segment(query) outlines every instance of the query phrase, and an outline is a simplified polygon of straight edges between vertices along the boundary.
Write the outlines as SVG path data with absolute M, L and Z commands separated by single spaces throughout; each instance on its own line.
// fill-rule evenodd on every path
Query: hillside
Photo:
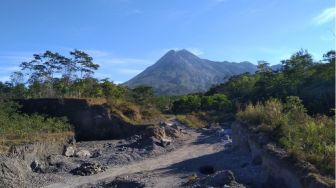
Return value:
M 161 95 L 182 95 L 190 93 L 201 92 L 208 90 L 212 85 L 225 82 L 230 76 L 248 72 L 254 73 L 257 69 L 256 66 L 248 62 L 237 63 L 224 61 L 225 62 L 219 62 L 202 59 L 186 50 L 174 51 L 176 50 L 170 50 L 154 64 L 133 78 L 123 84 L 131 88 L 134 88 L 138 86 L 144 85 L 153 87 L 156 94 Z

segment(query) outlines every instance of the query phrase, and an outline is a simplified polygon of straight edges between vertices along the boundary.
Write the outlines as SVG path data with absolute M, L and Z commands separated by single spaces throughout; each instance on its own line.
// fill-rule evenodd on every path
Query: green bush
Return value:
M 218 111 L 222 111 L 230 107 L 230 102 L 226 95 L 222 94 L 215 94 L 210 96 L 192 95 L 183 96 L 178 100 L 176 100 L 173 104 L 173 105 L 172 109 L 174 113 L 188 113 L 202 111 L 209 111 L 213 110 Z
M 60 139 L 64 136 L 68 136 L 72 134 L 71 127 L 67 120 L 63 118 L 47 118 L 43 116 L 35 114 L 32 115 L 20 114 L 17 111 L 18 107 L 17 103 L 0 101 L 0 150 L 4 150 L 8 147 L 13 144 L 19 144 L 31 142 L 48 139 Z
M 335 168 L 335 125 L 334 118 L 323 116 L 312 117 L 306 114 L 306 110 L 303 106 L 300 99 L 296 97 L 291 96 L 287 98 L 286 103 L 282 103 L 276 99 L 270 99 L 263 104 L 259 103 L 255 105 L 249 104 L 246 109 L 237 113 L 237 118 L 240 120 L 245 122 L 249 125 L 256 127 L 257 130 L 262 131 L 268 131 L 273 136 L 272 138 L 281 146 L 286 149 L 289 153 L 298 158 L 309 161 L 317 167 L 323 174 L 333 175 Z

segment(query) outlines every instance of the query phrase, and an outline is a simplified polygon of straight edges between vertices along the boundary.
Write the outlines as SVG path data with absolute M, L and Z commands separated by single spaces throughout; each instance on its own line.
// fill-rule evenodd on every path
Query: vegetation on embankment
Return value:
M 71 127 L 67 120 L 63 118 L 45 117 L 40 115 L 34 114 L 30 115 L 18 113 L 18 106 L 16 103 L 0 100 L 0 152 L 6 152 L 10 146 L 15 145 L 35 142 L 38 141 L 44 141 L 51 140 L 55 141 L 59 140 L 63 140 L 73 135 Z
M 323 173 L 334 177 L 335 167 L 335 128 L 334 117 L 320 116 L 312 117 L 307 114 L 305 109 L 298 97 L 287 97 L 286 103 L 282 103 L 279 99 L 271 99 L 263 103 L 250 104 L 243 110 L 237 113 L 237 119 L 244 122 L 256 131 L 266 132 L 274 141 L 287 150 L 290 154 L 296 158 L 305 160 L 313 164 Z
M 202 128 L 208 126 L 207 122 L 203 121 L 198 115 L 199 114 L 188 114 L 184 115 L 177 115 L 176 118 L 179 122 L 189 127 L 194 128 Z

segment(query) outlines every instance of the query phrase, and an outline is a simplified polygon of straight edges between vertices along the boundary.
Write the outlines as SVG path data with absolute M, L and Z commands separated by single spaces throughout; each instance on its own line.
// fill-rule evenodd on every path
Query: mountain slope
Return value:
M 157 95 L 182 95 L 192 93 L 205 91 L 215 84 L 222 83 L 231 76 L 247 72 L 253 73 L 257 70 L 256 66 L 248 62 L 237 63 L 227 62 L 218 62 L 202 59 L 198 57 L 186 50 L 182 50 L 178 51 L 170 50 L 154 64 L 130 80 L 123 84 L 131 88 L 144 85 L 153 87 Z

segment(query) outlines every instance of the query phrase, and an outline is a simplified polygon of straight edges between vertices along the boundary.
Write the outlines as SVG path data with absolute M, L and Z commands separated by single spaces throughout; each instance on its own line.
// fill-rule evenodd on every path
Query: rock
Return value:
M 9 188 L 29 187 L 28 184 L 27 179 L 29 179 L 28 175 L 29 171 L 29 167 L 25 164 L 23 160 L 10 158 L 4 157 L 0 157 L 0 187 Z
M 174 128 L 175 127 L 167 127 L 166 129 L 165 127 L 165 132 L 168 137 L 176 138 L 180 138 L 181 137 L 183 133 L 182 134 L 182 129 L 178 127 Z
M 167 138 L 161 138 L 160 142 L 160 146 L 165 147 L 170 145 L 171 144 L 171 140 Z
M 231 183 L 231 182 L 235 181 L 235 178 L 233 172 L 229 170 L 222 170 L 224 171 L 219 171 L 214 174 L 212 179 L 212 183 L 210 183 L 214 185 L 212 186 L 219 186 L 230 185 Z
M 63 154 L 68 157 L 70 157 L 74 156 L 75 152 L 75 150 L 73 146 L 65 146 Z
M 102 151 L 100 150 L 95 150 L 92 154 L 91 158 L 95 158 L 101 156 L 102 155 Z
M 160 140 L 161 138 L 165 138 L 166 136 L 165 129 L 161 127 L 159 128 L 155 128 L 153 131 L 153 135 L 156 139 Z
M 55 172 L 68 172 L 73 169 L 77 167 L 77 164 L 68 159 L 69 158 L 63 155 L 52 155 L 47 157 L 48 169 L 46 169 L 46 171 Z
M 89 151 L 87 150 L 82 150 L 78 151 L 75 155 L 77 157 L 82 157 L 80 158 L 85 157 L 91 157 L 91 155 Z
M 37 160 L 34 160 L 31 164 L 30 166 L 32 171 L 35 172 L 39 173 L 43 172 L 43 168 L 44 169 L 42 164 Z
M 97 173 L 105 171 L 107 169 L 106 167 L 94 162 L 92 163 L 84 163 L 79 167 L 72 170 L 71 173 L 75 175 L 87 176 L 90 175 L 97 174 Z

